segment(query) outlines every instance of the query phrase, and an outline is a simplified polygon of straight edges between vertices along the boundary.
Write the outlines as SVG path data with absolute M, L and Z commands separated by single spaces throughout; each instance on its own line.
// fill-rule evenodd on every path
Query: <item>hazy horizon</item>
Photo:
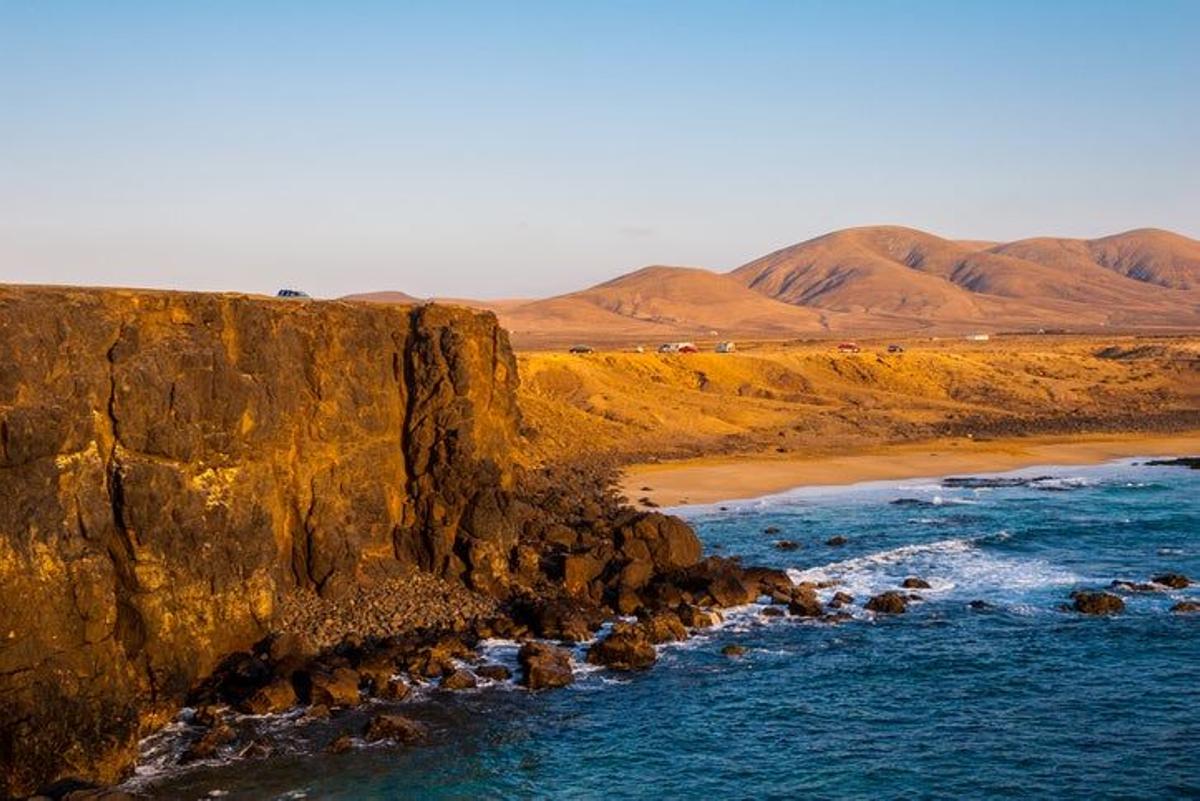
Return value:
M 1184 2 L 978 6 L 949 3 L 821 3 L 532 5 L 298 3 L 285 6 L 42 3 L 0 1 L 0 282 L 93 284 L 261 292 L 292 285 L 324 297 L 376 290 L 481 298 L 548 295 L 580 288 L 648 264 L 677 264 L 726 270 L 776 249 L 843 227 L 901 224 L 955 239 L 1007 240 L 1037 236 L 1096 237 L 1149 226 L 1200 238 L 1200 109 L 1195 99 L 1200 56 L 1193 42 L 1200 6 Z

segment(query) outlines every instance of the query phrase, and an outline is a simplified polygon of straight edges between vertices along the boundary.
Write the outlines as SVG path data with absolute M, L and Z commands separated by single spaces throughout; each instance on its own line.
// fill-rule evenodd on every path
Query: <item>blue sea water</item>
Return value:
M 1101 466 L 1021 470 L 1004 476 L 1049 478 L 1007 487 L 949 487 L 934 479 L 801 490 L 755 501 L 674 510 L 693 521 L 709 549 L 791 569 L 797 579 L 832 580 L 856 597 L 854 620 L 837 625 L 797 619 L 765 619 L 754 606 L 733 613 L 721 627 L 681 645 L 664 647 L 654 669 L 631 675 L 588 669 L 570 689 L 539 693 L 497 686 L 406 705 L 406 712 L 431 725 L 431 744 L 410 749 L 367 747 L 339 756 L 303 753 L 329 734 L 297 728 L 297 754 L 200 768 L 137 783 L 156 798 L 463 799 L 491 798 L 620 799 L 712 798 L 1200 798 L 1200 615 L 1170 614 L 1173 602 L 1200 598 L 1200 588 L 1125 595 L 1127 610 L 1117 617 L 1091 618 L 1059 610 L 1075 588 L 1103 588 L 1116 578 L 1142 581 L 1167 570 L 1200 578 L 1200 471 L 1143 465 L 1131 460 Z M 904 615 L 874 619 L 860 608 L 870 594 L 896 587 L 907 576 L 921 576 L 933 586 Z M 740 659 L 722 656 L 719 649 L 734 642 L 749 649 Z M 800 542 L 801 549 L 783 552 L 772 545 L 780 537 Z M 513 645 L 496 643 L 495 656 L 511 659 Z M 834 535 L 847 538 L 842 547 L 824 544 Z

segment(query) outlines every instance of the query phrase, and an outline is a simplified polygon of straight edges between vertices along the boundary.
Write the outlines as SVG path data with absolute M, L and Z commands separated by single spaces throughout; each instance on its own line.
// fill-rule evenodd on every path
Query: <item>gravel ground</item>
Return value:
M 402 634 L 423 628 L 461 629 L 474 620 L 493 616 L 498 606 L 494 600 L 426 573 L 415 572 L 360 588 L 353 595 L 334 601 L 324 599 L 310 591 L 298 591 L 285 600 L 276 624 L 277 631 L 301 635 L 318 649 L 332 647 L 350 635 L 367 638 Z

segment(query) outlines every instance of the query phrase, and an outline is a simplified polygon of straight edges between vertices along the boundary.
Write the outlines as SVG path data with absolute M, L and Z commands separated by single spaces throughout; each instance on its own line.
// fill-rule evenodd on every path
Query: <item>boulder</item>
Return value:
M 1124 610 L 1125 606 L 1124 601 L 1117 596 L 1106 592 L 1096 591 L 1078 591 L 1071 594 L 1074 610 L 1083 614 L 1094 615 L 1106 615 L 1118 613 Z
M 1161 590 L 1161 586 L 1151 583 L 1142 583 L 1123 580 L 1115 580 L 1110 583 L 1110 589 L 1128 592 L 1156 592 Z
M 641 621 L 640 625 L 650 642 L 657 644 L 668 642 L 686 640 L 688 635 L 687 630 L 679 615 L 670 611 L 663 611 L 648 615 Z
M 871 597 L 865 605 L 866 609 L 873 612 L 887 614 L 900 614 L 906 612 L 909 599 L 903 594 L 893 590 Z
M 1174 604 L 1169 611 L 1176 613 L 1195 613 L 1200 612 L 1200 601 L 1181 601 Z
M 329 707 L 348 706 L 356 706 L 361 702 L 359 674 L 355 670 L 344 667 L 338 667 L 329 672 L 317 671 L 309 674 L 310 688 L 310 703 L 324 705 Z
M 281 677 L 276 677 L 252 695 L 239 706 L 242 711 L 249 714 L 260 715 L 284 712 L 296 705 L 298 699 L 291 680 Z
M 587 655 L 587 661 L 592 664 L 603 665 L 611 669 L 625 671 L 643 669 L 653 664 L 657 658 L 657 653 L 645 631 L 638 625 L 617 623 L 607 637 L 591 647 Z
M 814 590 L 808 587 L 796 587 L 788 604 L 788 614 L 804 617 L 820 617 L 824 612 L 821 602 Z
M 506 681 L 511 678 L 511 672 L 506 666 L 498 664 L 486 664 L 476 668 L 475 672 L 479 677 L 495 681 Z
M 606 565 L 605 561 L 589 553 L 567 555 L 564 559 L 563 568 L 563 587 L 570 594 L 576 596 L 588 595 L 588 585 L 602 573 Z
M 854 600 L 853 596 L 848 593 L 841 591 L 837 591 L 833 596 L 828 604 L 830 608 L 837 609 L 852 604 Z
M 709 582 L 707 591 L 717 606 L 724 607 L 740 606 L 754 602 L 759 595 L 759 591 L 757 587 L 745 582 L 738 576 L 732 573 L 725 573 L 715 577 Z
M 342 733 L 335 738 L 326 748 L 326 753 L 337 755 L 350 751 L 353 747 L 353 739 L 349 733 Z
M 528 642 L 522 646 L 518 653 L 518 661 L 521 668 L 521 684 L 533 690 L 566 686 L 573 682 L 572 662 L 570 653 L 564 649 L 540 642 Z
M 765 617 L 782 617 L 785 613 L 782 608 L 775 606 L 771 606 L 761 609 L 761 615 Z
M 685 522 L 679 518 L 655 512 L 645 512 L 640 514 L 630 523 L 620 529 L 617 536 L 618 546 L 628 553 L 626 540 L 639 540 L 644 543 L 656 568 L 660 571 L 667 572 L 688 567 L 697 563 L 702 557 L 702 546 L 693 529 Z
M 919 577 L 908 577 L 903 580 L 900 587 L 907 589 L 930 589 L 931 585 L 925 580 Z
M 842 546 L 848 543 L 848 538 L 838 535 L 830 538 L 825 541 L 826 546 L 837 547 Z
M 730 644 L 723 647 L 721 650 L 722 655 L 730 657 L 739 657 L 745 654 L 747 649 L 743 646 L 738 644 Z
M 531 620 L 533 630 L 538 637 L 569 642 L 579 642 L 589 640 L 602 623 L 604 615 L 596 610 L 586 609 L 579 604 L 560 599 L 536 603 L 532 611 Z
M 413 743 L 422 740 L 427 734 L 424 726 L 402 715 L 394 713 L 378 713 L 371 718 L 364 732 L 364 738 L 368 741 L 392 740 L 401 743 Z
M 218 721 L 191 743 L 180 758 L 181 764 L 214 757 L 222 746 L 227 745 L 235 741 L 237 736 L 233 728 L 223 721 Z
M 1154 584 L 1165 586 L 1174 589 L 1183 589 L 1189 586 L 1191 582 L 1187 576 L 1177 573 L 1165 573 L 1153 577 L 1151 580 Z
M 477 685 L 477 681 L 474 675 L 470 671 L 463 669 L 457 669 L 442 679 L 439 686 L 443 689 L 450 690 L 461 690 L 475 688 Z
M 773 545 L 776 549 L 784 551 L 792 551 L 797 550 L 801 547 L 799 543 L 791 540 L 778 540 L 773 543 Z
M 714 626 L 721 622 L 722 616 L 715 610 L 704 609 L 690 604 L 684 604 L 679 607 L 677 614 L 682 623 L 689 628 L 706 628 Z

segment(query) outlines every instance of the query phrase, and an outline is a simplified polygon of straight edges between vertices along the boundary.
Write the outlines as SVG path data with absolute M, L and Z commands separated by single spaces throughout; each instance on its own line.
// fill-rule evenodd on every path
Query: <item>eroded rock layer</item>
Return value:
M 259 299 L 231 295 L 0 287 L 0 795 L 23 793 L 67 775 L 108 783 L 119 779 L 134 759 L 138 735 L 170 716 L 186 693 L 228 653 L 246 648 L 268 632 L 282 597 L 299 588 L 333 599 L 377 575 L 418 568 L 494 595 L 503 594 L 520 532 L 507 508 L 518 422 L 515 366 L 505 333 L 491 314 L 437 306 L 399 307 Z

